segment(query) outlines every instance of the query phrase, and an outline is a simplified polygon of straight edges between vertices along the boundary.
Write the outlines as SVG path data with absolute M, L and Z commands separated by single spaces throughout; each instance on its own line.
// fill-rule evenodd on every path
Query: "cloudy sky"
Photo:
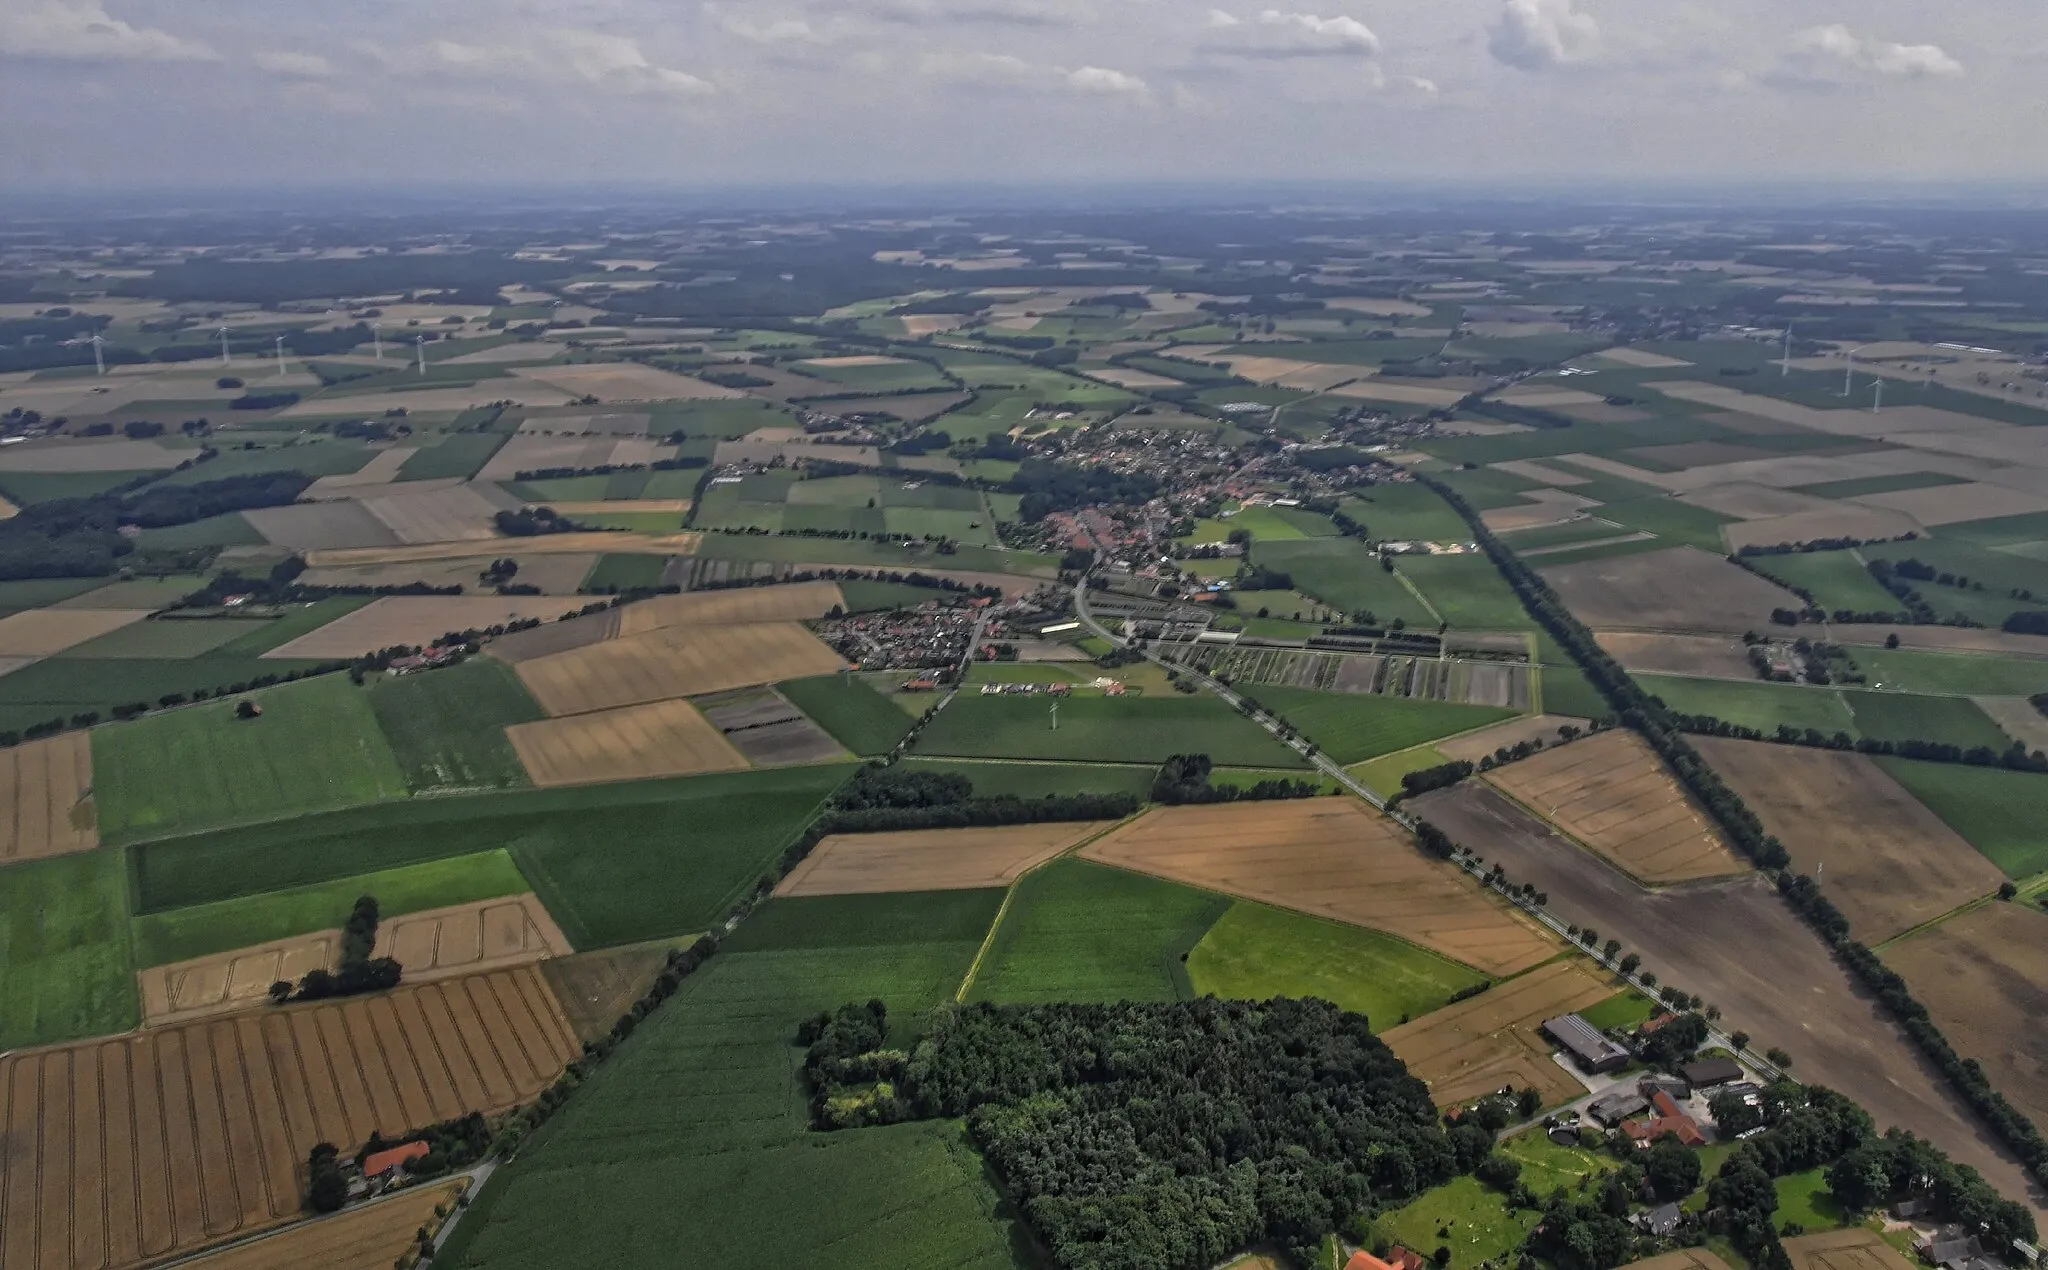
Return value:
M 1320 0 L 996 0 L 355 0 L 343 5 L 265 0 L 0 0 L 0 186 L 33 187 L 535 184 L 733 185 L 1247 180 L 1567 182 L 1574 180 L 2040 181 L 2047 177 L 2048 29 L 2037 0 Z

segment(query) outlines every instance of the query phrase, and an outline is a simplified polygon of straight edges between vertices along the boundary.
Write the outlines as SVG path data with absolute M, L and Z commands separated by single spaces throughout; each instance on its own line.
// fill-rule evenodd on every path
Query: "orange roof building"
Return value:
M 1345 1270 L 1398 1270 L 1398 1268 L 1376 1257 L 1364 1250 L 1356 1251 L 1345 1266 Z
M 397 1169 L 403 1165 L 428 1154 L 430 1150 L 429 1144 L 423 1141 L 417 1141 L 369 1155 L 364 1161 L 362 1169 L 363 1175 L 368 1178 L 375 1178 Z

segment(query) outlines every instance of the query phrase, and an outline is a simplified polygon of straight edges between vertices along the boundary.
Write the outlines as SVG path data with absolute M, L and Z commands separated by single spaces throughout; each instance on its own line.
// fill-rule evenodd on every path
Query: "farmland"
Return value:
M 1274 996 L 1319 997 L 1366 1016 L 1382 1029 L 1420 1017 L 1446 1004 L 1454 994 L 1485 981 L 1466 967 L 1379 932 L 1310 917 L 1260 904 L 1237 902 L 1217 921 L 1188 955 L 1187 971 L 1196 992 L 1226 998 L 1261 1000 Z
M 1536 1031 L 1543 1020 L 1599 1002 L 1615 990 L 1610 979 L 1580 961 L 1556 961 L 1492 987 L 1482 993 L 1390 1030 L 1384 1039 L 1415 1075 L 1430 1083 L 1432 1099 L 1445 1107 L 1506 1086 L 1534 1087 L 1543 1092 L 1546 1106 L 1579 1097 L 1583 1086 L 1550 1059 L 1551 1044 Z
M 0 892 L 0 959 L 10 970 L 0 984 L 0 1050 L 123 1030 L 137 1021 L 123 862 L 118 852 L 96 851 L 7 866 Z
M 384 1270 L 416 1242 L 419 1227 L 435 1223 L 437 1207 L 452 1207 L 461 1187 L 455 1182 L 409 1188 L 383 1202 L 362 1207 L 249 1244 L 217 1252 L 191 1263 L 199 1270 L 285 1270 L 316 1265 L 326 1270 Z
M 521 681 L 549 715 L 560 716 L 723 691 L 733 688 L 833 672 L 844 664 L 836 653 L 795 622 L 746 625 L 668 627 L 519 662 L 516 668 Z
M 360 1145 L 374 1129 L 398 1131 L 466 1113 L 506 1108 L 539 1092 L 577 1051 L 572 1035 L 538 973 L 530 968 L 441 981 L 376 998 L 176 1026 L 124 1038 L 0 1057 L 0 1086 L 12 1090 L 9 1137 L 42 1135 L 43 1159 L 12 1153 L 0 1161 L 0 1186 L 36 1217 L 10 1221 L 0 1243 L 0 1265 L 33 1266 L 67 1261 L 75 1240 L 97 1249 L 108 1265 L 125 1266 L 273 1225 L 301 1212 L 300 1165 L 314 1142 Z M 102 1125 L 133 1126 L 128 1133 L 102 1134 Z M 70 1159 L 70 1168 L 49 1168 L 52 1159 Z M 223 1098 L 222 1088 L 250 1092 Z
M 915 746 L 919 754 L 987 758 L 1054 759 L 1158 763 L 1198 742 L 1218 765 L 1290 768 L 1303 766 L 1299 756 L 1215 697 L 1121 698 L 1075 698 L 1059 703 L 1058 730 L 1051 728 L 1046 702 L 1034 698 L 967 696 L 958 698 L 926 727 Z
M 1739 633 L 1767 627 L 1773 608 L 1800 608 L 1798 597 L 1719 558 L 1689 547 L 1538 569 L 1540 573 L 1578 619 L 1592 628 L 1665 631 L 1676 633 Z
M 1026 799 L 1039 799 L 1053 794 L 1125 792 L 1142 798 L 1148 795 L 1157 770 L 1155 765 L 1094 763 L 1006 762 L 991 760 L 952 760 L 911 756 L 904 759 L 905 770 L 952 773 L 969 778 L 978 797 L 1010 795 Z
M 1611 729 L 1494 769 L 1486 778 L 1634 877 L 1651 884 L 1679 882 L 1739 872 L 1745 868 L 1678 786 L 1657 756 L 1629 729 Z
M 116 842 L 404 797 L 407 785 L 363 691 L 338 674 L 250 693 L 263 712 L 260 718 L 240 719 L 232 702 L 213 701 L 101 729 L 93 733 L 93 762 L 100 793 L 96 797 L 102 836 Z
M 1004 1002 L 1171 1000 L 1190 995 L 1180 961 L 1230 905 L 1223 896 L 1070 857 L 1028 875 L 1017 887 L 969 987 L 968 999 Z
M 2044 1018 L 2040 1009 L 2048 917 L 2028 903 L 1989 902 L 1881 948 L 1883 961 L 1904 977 L 1960 1054 L 1982 1064 L 1993 1084 L 2030 1118 L 2048 1114 L 2048 1076 L 2032 1059 L 2043 1043 Z
M 1416 628 L 1433 628 L 1436 622 L 1427 606 L 1393 574 L 1380 568 L 1376 554 L 1355 538 L 1311 539 L 1254 544 L 1253 557 L 1260 565 L 1287 573 L 1299 589 L 1351 616 L 1370 612 L 1379 623 L 1400 620 Z
M 98 844 L 95 810 L 90 797 L 93 786 L 90 744 L 84 733 L 72 733 L 0 750 L 0 865 L 90 849 Z
M 1902 788 L 1876 760 L 1858 754 L 1702 737 L 1694 741 L 1702 756 L 1737 792 L 1790 853 L 1793 869 L 1810 876 L 1823 869 L 1828 895 L 1844 913 L 1858 937 L 1875 944 L 1994 891 L 2005 877 L 1999 868 Z
M 344 614 L 325 625 L 271 649 L 265 657 L 325 659 L 361 657 L 393 646 L 427 646 L 446 633 L 489 627 L 527 619 L 552 620 L 589 602 L 575 597 L 527 597 L 467 596 L 433 597 L 390 596 Z
M 863 680 L 850 675 L 832 675 L 785 681 L 775 686 L 777 691 L 849 751 L 864 756 L 888 754 L 908 731 L 914 719 Z
M 376 681 L 369 687 L 368 700 L 411 792 L 517 787 L 528 782 L 517 755 L 505 739 L 504 728 L 537 720 L 543 716 L 507 666 L 492 659 L 476 657 L 458 666 Z
M 1031 869 L 1108 827 L 1107 822 L 1052 823 L 985 828 L 947 829 L 827 836 L 775 889 L 777 897 L 972 889 L 1004 886 Z
M 1281 716 L 1338 763 L 1348 765 L 1513 718 L 1510 710 L 1360 694 L 1320 692 L 1272 685 L 1245 686 L 1242 691 L 1270 711 Z
M 688 775 L 747 768 L 747 760 L 715 725 L 687 700 L 667 700 L 515 725 L 505 733 L 534 785 L 544 787 Z
M 2044 843 L 2039 829 L 2048 813 L 2048 775 L 1880 757 L 1876 762 L 1890 777 L 2009 876 L 2022 879 L 2048 870 L 2048 843 Z
M 1516 973 L 1550 957 L 1556 946 L 1534 922 L 1494 901 L 1447 863 L 1425 857 L 1400 828 L 1350 798 L 1320 798 L 1265 805 L 1250 804 L 1156 809 L 1083 848 L 1083 858 L 1149 873 L 1163 878 L 1346 923 L 1396 934 L 1436 953 L 1493 974 Z
M 1915 1264 L 1875 1232 L 1867 1229 L 1850 1229 L 1841 1231 L 1807 1234 L 1785 1239 L 1783 1244 L 1794 1270 L 1907 1270 Z

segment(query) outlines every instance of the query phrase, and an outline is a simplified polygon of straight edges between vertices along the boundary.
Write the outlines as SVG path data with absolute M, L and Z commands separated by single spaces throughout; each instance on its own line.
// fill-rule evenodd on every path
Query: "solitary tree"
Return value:
M 1737 1031 L 1730 1035 L 1731 1043 L 1737 1051 L 1745 1050 L 1748 1046 L 1751 1038 L 1747 1032 Z

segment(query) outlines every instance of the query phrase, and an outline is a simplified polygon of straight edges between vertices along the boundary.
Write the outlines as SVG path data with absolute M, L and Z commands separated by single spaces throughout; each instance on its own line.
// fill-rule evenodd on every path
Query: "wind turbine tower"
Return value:
M 283 347 L 282 335 L 274 337 L 274 345 L 279 377 L 283 378 L 287 373 Z
M 1057 708 L 1058 702 L 1056 698 L 1051 700 L 1050 705 L 1050 712 L 1051 730 L 1057 732 Z
M 228 328 L 223 325 L 217 329 L 217 334 L 221 347 L 221 361 L 224 368 L 232 365 L 231 356 L 228 343 Z
M 1874 393 L 1873 414 L 1881 413 L 1884 391 L 1884 378 L 1880 375 L 1874 382 Z
M 427 371 L 424 360 L 424 334 L 416 336 L 416 346 L 418 373 L 423 377 Z
M 104 339 L 96 332 L 89 341 L 93 349 L 95 360 L 96 374 L 103 376 L 106 372 L 103 354 Z
M 381 332 L 381 322 L 372 324 L 374 358 L 377 360 L 382 361 Z
M 1789 377 L 1793 334 L 1793 324 L 1788 320 L 1783 339 L 1783 355 L 1781 365 L 1781 377 Z

